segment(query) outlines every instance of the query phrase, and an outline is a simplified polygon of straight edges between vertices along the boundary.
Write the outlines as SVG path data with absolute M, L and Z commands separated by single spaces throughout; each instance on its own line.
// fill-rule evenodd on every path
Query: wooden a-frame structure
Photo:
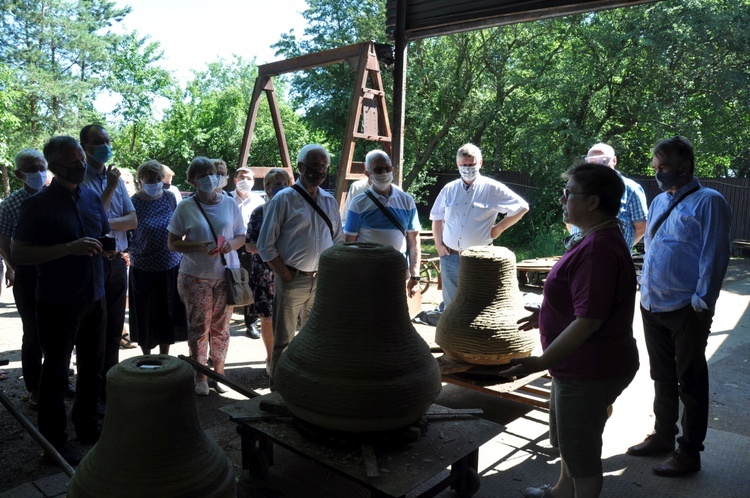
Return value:
M 258 72 L 249 109 L 237 167 L 246 167 L 261 96 L 265 93 L 268 100 L 272 120 L 283 167 L 293 176 L 293 169 L 273 83 L 272 78 L 281 74 L 318 67 L 341 62 L 347 62 L 356 74 L 342 148 L 336 184 L 335 196 L 340 206 L 344 205 L 348 181 L 364 178 L 364 163 L 352 161 L 357 139 L 380 142 L 382 150 L 392 157 L 392 139 L 383 86 L 374 42 L 365 42 L 311 54 L 258 66 Z M 250 167 L 259 178 L 270 168 L 257 167 Z

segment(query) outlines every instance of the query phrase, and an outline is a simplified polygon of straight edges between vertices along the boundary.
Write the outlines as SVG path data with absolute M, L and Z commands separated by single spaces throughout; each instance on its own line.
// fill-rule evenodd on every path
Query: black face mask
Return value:
M 667 191 L 671 189 L 677 182 L 682 173 L 678 170 L 673 170 L 666 172 L 655 172 L 655 178 L 657 183 L 659 187 L 662 191 Z
M 86 167 L 76 168 L 69 168 L 53 164 L 49 164 L 49 168 L 55 175 L 68 182 L 73 184 L 78 185 L 83 182 L 86 172 Z

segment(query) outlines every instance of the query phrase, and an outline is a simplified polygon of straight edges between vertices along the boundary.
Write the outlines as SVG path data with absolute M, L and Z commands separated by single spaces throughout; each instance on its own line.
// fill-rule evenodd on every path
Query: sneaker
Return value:
M 197 395 L 202 396 L 208 396 L 209 392 L 209 387 L 207 382 L 198 382 L 195 386 L 195 391 Z
M 526 498 L 549 498 L 552 496 L 551 493 L 552 486 L 548 484 L 544 484 L 539 487 L 529 487 L 524 490 L 521 494 Z
M 35 390 L 30 392 L 28 400 L 29 404 L 29 407 L 34 410 L 38 410 L 39 400 L 39 390 Z

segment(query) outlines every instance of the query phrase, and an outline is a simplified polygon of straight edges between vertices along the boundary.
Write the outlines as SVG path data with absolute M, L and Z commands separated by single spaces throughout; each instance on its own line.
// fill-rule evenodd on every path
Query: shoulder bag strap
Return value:
M 674 208 L 688 196 L 700 189 L 700 184 L 687 192 L 673 203 L 656 221 L 650 231 L 650 237 L 653 238 L 660 227 L 664 223 L 671 213 Z
M 217 236 L 209 219 L 202 207 L 200 202 L 197 198 L 197 195 L 192 197 L 201 212 L 206 220 L 208 224 L 215 241 L 218 245 L 218 240 Z M 226 261 L 224 255 L 221 253 L 219 253 L 222 263 L 226 268 Z
M 365 193 L 385 215 L 391 222 L 402 234 L 402 235 L 406 236 L 405 230 L 398 221 L 393 215 L 374 195 L 368 188 Z
M 331 236 L 332 240 L 334 239 L 334 235 L 333 231 L 332 222 L 326 214 L 322 209 L 312 198 L 305 190 L 295 183 L 292 188 L 300 194 L 315 210 L 322 218 L 328 226 Z

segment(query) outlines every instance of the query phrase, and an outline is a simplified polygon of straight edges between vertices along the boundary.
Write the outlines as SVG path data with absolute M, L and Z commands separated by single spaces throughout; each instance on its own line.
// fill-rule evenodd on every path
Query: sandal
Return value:
M 132 349 L 138 347 L 130 341 L 127 336 L 123 335 L 121 338 L 120 343 L 120 349 Z

